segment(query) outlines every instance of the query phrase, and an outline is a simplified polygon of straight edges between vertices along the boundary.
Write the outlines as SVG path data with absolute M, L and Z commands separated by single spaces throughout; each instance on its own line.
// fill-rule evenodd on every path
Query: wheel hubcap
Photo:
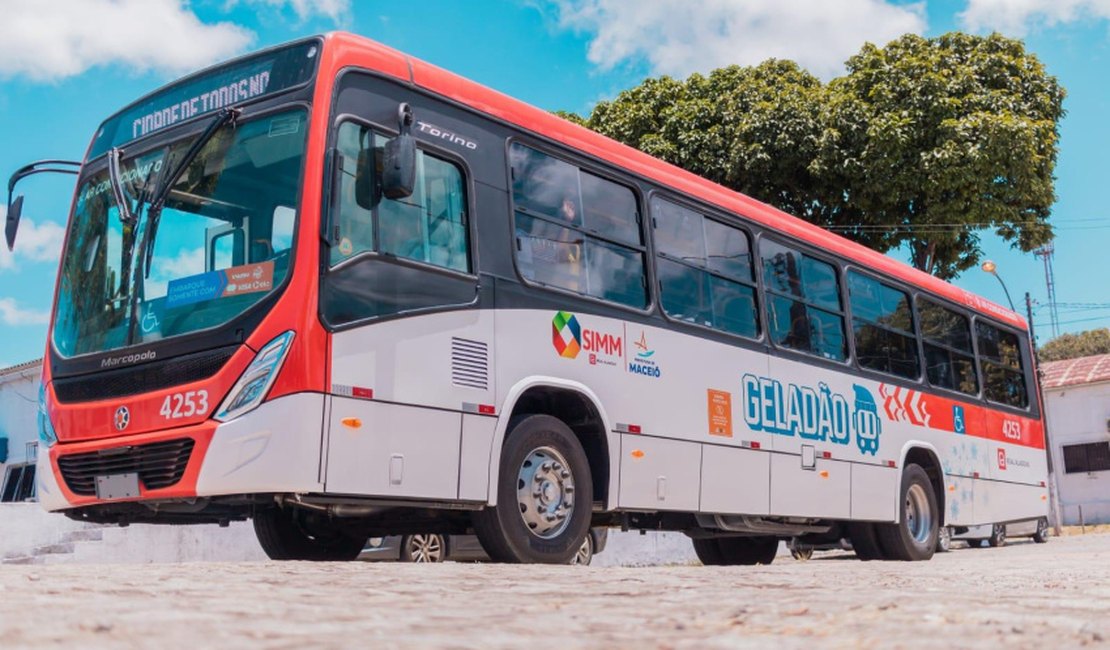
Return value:
M 411 537 L 410 545 L 413 562 L 420 563 L 431 563 L 442 561 L 443 548 L 442 541 L 438 535 L 415 535 Z
M 589 564 L 592 556 L 589 539 L 584 540 L 574 558 L 572 564 L 581 565 L 585 565 Z
M 928 539 L 932 526 L 932 514 L 926 494 L 921 485 L 913 484 L 907 492 L 905 506 L 905 515 L 907 531 L 917 544 L 924 544 Z
M 523 461 L 518 472 L 518 505 L 524 522 L 533 535 L 545 539 L 551 539 L 562 533 L 569 524 L 574 507 L 574 477 L 565 458 L 553 448 L 541 447 L 530 452 Z

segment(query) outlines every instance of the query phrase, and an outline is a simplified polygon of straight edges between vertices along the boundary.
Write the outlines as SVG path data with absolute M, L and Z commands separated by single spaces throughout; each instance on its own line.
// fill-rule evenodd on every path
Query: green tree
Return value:
M 1058 124 L 1063 115 L 1064 91 L 1034 55 L 1026 53 L 1022 42 L 994 34 L 986 37 L 952 33 L 930 39 L 908 34 L 880 48 L 869 44 L 847 62 L 848 75 L 830 82 L 831 99 L 823 164 L 842 175 L 850 204 L 864 217 L 859 230 L 884 230 L 882 249 L 907 246 L 913 266 L 946 279 L 976 265 L 980 261 L 979 232 L 988 228 L 1019 249 L 1028 252 L 1053 238 L 1047 219 L 1055 199 L 1053 174 L 1058 150 Z
M 769 60 L 755 67 L 728 66 L 705 75 L 695 74 L 683 81 L 665 77 L 647 79 L 639 86 L 623 92 L 613 101 L 599 103 L 585 122 L 588 127 L 708 179 L 750 195 L 803 218 L 826 225 L 837 223 L 833 216 L 841 204 L 820 200 L 831 191 L 823 185 L 824 177 L 812 173 L 821 150 L 827 89 L 819 80 L 790 61 Z
M 652 78 L 595 107 L 584 123 L 590 128 L 809 221 L 830 228 L 882 252 L 905 247 L 915 267 L 947 279 L 978 263 L 980 231 L 989 228 L 1021 250 L 1029 251 L 1052 238 L 1047 219 L 1054 198 L 1053 177 L 1064 91 L 1020 42 L 997 35 L 985 37 L 954 33 L 931 39 L 906 35 L 881 49 L 869 44 L 847 62 L 848 74 L 825 85 L 791 61 L 769 60 L 755 67 L 731 66 L 681 81 L 666 77 Z
M 1056 361 L 1110 353 L 1110 327 L 1081 332 L 1077 334 L 1064 334 L 1047 342 L 1038 352 L 1039 360 L 1043 362 Z

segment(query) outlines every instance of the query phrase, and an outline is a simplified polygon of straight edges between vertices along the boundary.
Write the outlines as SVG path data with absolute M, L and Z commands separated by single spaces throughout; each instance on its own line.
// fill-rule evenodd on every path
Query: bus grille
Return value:
M 180 481 L 184 473 L 194 445 L 194 439 L 183 438 L 143 445 L 116 448 L 93 452 L 60 456 L 58 460 L 58 466 L 65 481 L 71 491 L 78 495 L 94 496 L 96 492 L 96 477 L 128 473 L 137 473 L 146 489 L 157 489 L 169 487 Z
M 452 337 L 452 382 L 456 385 L 484 390 L 488 389 L 488 345 L 484 342 Z
M 58 402 L 66 403 L 97 400 L 132 395 L 143 392 L 157 390 L 208 378 L 218 372 L 237 350 L 237 345 L 214 350 L 197 353 L 123 369 L 100 372 L 69 378 L 56 379 L 53 383 Z

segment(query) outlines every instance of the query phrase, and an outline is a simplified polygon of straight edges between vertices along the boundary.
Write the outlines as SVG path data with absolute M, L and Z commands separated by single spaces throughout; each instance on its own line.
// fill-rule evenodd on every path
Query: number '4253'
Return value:
M 209 409 L 208 390 L 200 390 L 171 394 L 166 397 L 158 413 L 167 419 L 173 419 L 186 418 L 207 413 Z

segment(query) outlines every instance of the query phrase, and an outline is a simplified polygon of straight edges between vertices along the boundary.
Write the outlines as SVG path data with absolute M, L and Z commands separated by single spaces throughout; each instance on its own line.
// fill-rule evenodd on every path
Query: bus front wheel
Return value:
M 288 508 L 268 507 L 255 512 L 253 519 L 254 528 L 260 545 L 269 558 L 275 560 L 346 561 L 357 559 L 366 540 L 350 536 L 336 529 L 314 513 L 308 513 Z
M 921 561 L 930 559 L 935 552 L 940 518 L 933 486 L 925 470 L 917 464 L 908 464 L 903 472 L 900 493 L 900 523 L 875 525 L 877 535 L 886 559 L 909 561 Z
M 567 564 L 580 549 L 589 531 L 593 499 L 591 474 L 587 458 L 577 438 L 565 423 L 550 415 L 529 415 L 516 418 L 509 424 L 509 432 L 501 454 L 497 504 L 473 514 L 474 530 L 487 554 L 497 562 Z

